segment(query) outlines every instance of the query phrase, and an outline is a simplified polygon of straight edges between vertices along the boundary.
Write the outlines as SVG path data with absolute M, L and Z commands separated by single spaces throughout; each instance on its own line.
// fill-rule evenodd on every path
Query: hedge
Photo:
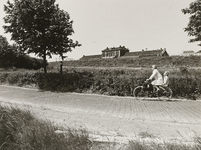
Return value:
M 4 73 L 0 73 L 0 80 L 1 84 L 8 84 L 20 86 L 32 85 L 35 86 L 41 90 L 55 91 L 60 92 L 78 92 L 83 93 L 87 92 L 94 93 L 109 95 L 128 96 L 132 96 L 133 89 L 145 80 L 151 72 L 149 70 L 145 71 L 135 70 L 137 71 L 129 70 L 119 70 L 95 69 L 92 71 L 83 71 L 83 70 L 71 72 L 69 71 L 63 74 L 55 73 L 46 73 L 48 74 L 33 72 L 28 72 Z M 197 75 L 184 74 L 178 77 L 178 72 L 174 74 L 170 78 L 170 83 L 169 87 L 173 90 L 173 97 L 178 98 L 196 99 L 199 98 L 201 91 L 201 78 Z
M 0 73 L 0 83 L 5 84 L 7 84 L 19 86 L 34 85 L 33 86 L 37 85 L 36 74 L 33 72 L 16 72 L 12 73 Z

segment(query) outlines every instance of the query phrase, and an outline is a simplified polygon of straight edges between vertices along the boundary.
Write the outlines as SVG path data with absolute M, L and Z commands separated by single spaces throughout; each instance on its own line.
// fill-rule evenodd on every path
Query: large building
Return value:
M 121 57 L 125 55 L 125 53 L 128 53 L 129 51 L 130 50 L 124 47 L 125 46 L 121 46 L 116 48 L 115 47 L 111 48 L 107 48 L 103 50 L 102 51 L 102 58 L 116 58 Z
M 163 48 L 156 50 L 144 50 L 132 52 L 129 52 L 129 49 L 128 49 L 123 46 L 118 46 L 120 47 L 107 48 L 103 50 L 102 49 L 102 54 L 96 55 L 91 55 L 85 56 L 85 55 L 79 60 L 92 60 L 97 59 L 114 58 L 126 58 L 143 57 L 150 57 L 159 56 L 157 57 L 162 56 L 169 56 L 169 55 L 166 50 L 167 49 L 161 49 Z

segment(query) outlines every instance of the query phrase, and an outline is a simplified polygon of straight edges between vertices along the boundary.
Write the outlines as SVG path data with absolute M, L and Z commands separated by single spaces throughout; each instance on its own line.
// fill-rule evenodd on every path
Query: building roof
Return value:
M 83 57 L 79 59 L 82 60 L 88 60 L 91 59 L 89 60 L 94 59 L 101 59 L 102 55 L 90 55 L 86 56 L 84 54 Z
M 195 52 L 197 53 L 201 53 L 201 50 L 197 51 L 199 52 Z
M 142 51 L 130 52 L 126 52 L 124 56 L 123 57 L 133 56 L 137 56 L 135 57 L 140 56 L 157 56 L 159 54 L 164 53 L 164 50 L 145 50 L 147 51 Z
M 194 53 L 194 51 L 190 51 L 192 50 L 188 51 L 183 51 L 183 53 Z

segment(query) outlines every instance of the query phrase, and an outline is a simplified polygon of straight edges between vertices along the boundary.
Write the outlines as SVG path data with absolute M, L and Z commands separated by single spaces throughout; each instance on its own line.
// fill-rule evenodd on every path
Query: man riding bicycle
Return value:
M 133 90 L 133 94 L 136 99 L 140 100 L 140 99 L 142 100 L 146 98 L 150 98 L 154 97 L 160 98 L 158 99 L 169 100 L 172 96 L 172 90 L 168 87 L 169 83 L 169 78 L 168 76 L 169 72 L 165 71 L 164 76 L 164 83 L 163 81 L 163 77 L 157 69 L 156 65 L 153 65 L 152 68 L 153 71 L 151 76 L 142 84 L 138 86 Z M 150 81 L 153 80 L 152 83 L 151 81 L 152 86 L 150 86 Z M 149 88 L 150 87 L 152 88 Z
M 159 86 L 163 85 L 163 78 L 159 71 L 157 70 L 157 66 L 155 65 L 153 65 L 152 68 L 153 71 L 151 77 L 150 75 L 149 79 L 146 80 L 150 80 L 155 79 L 150 83 L 156 88 L 156 92 L 160 90 Z

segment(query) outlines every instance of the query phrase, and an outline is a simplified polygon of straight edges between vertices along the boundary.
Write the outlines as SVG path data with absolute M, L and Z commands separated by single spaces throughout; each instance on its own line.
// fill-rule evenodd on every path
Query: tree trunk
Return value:
M 63 73 L 62 69 L 63 63 L 63 61 L 61 61 L 60 64 L 60 73 L 62 74 Z
M 46 61 L 46 51 L 44 49 L 43 59 L 44 63 L 43 61 L 44 65 L 44 73 L 48 73 L 47 72 L 46 64 L 47 66 Z

